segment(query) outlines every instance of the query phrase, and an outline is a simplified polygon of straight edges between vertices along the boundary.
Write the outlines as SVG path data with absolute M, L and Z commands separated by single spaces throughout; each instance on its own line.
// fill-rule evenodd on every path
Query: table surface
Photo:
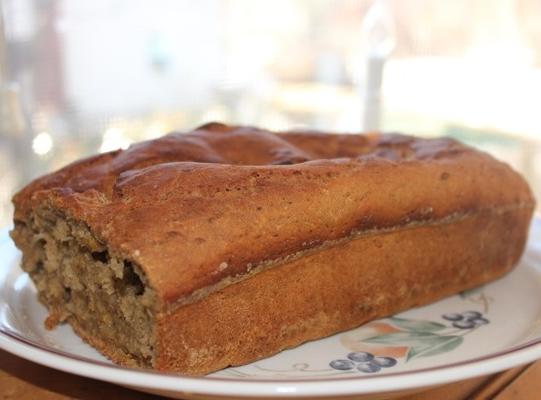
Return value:
M 110 384 L 58 371 L 36 364 L 0 350 L 0 399 L 7 400 L 32 400 L 36 399 L 47 400 L 80 399 L 87 400 L 102 399 L 164 399 L 160 397 L 141 393 Z M 480 377 L 443 386 L 424 392 L 399 398 L 399 400 L 479 400 L 484 399 L 511 400 L 528 400 L 540 398 L 541 388 L 541 360 L 539 362 L 500 373 L 484 377 Z

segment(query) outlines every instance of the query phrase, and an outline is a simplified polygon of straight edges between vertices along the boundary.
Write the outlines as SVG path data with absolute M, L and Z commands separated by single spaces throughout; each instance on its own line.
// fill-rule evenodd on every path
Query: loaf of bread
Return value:
M 420 139 L 397 134 L 338 135 L 304 131 L 283 133 L 212 123 L 186 134 L 176 133 L 76 162 L 56 172 L 33 181 L 14 196 L 15 213 L 12 237 L 23 253 L 22 266 L 35 283 L 40 301 L 49 309 L 48 328 L 66 320 L 83 339 L 118 364 L 198 375 L 263 358 L 310 340 L 318 339 L 418 305 L 423 305 L 503 276 L 517 263 L 523 251 L 535 202 L 526 182 L 506 164 L 450 139 Z

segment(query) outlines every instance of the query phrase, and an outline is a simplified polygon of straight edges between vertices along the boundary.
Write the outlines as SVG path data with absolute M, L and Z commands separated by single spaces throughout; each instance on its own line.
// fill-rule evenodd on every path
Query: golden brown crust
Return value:
M 497 278 L 509 270 L 518 260 L 523 250 L 531 214 L 528 209 L 516 209 L 496 213 L 488 211 L 462 218 L 451 223 L 419 226 L 392 232 L 361 237 L 282 265 L 211 294 L 204 300 L 179 308 L 171 314 L 161 316 L 158 322 L 156 368 L 162 370 L 173 370 L 195 375 L 206 373 L 232 365 L 239 365 L 259 359 L 310 340 L 326 336 L 355 327 L 372 319 L 383 317 L 416 306 L 428 303 Z
M 306 132 L 277 134 L 253 128 L 209 124 L 188 134 L 175 134 L 133 146 L 127 150 L 99 155 L 76 163 L 33 182 L 14 197 L 16 221 L 22 221 L 33 208 L 46 201 L 75 219 L 84 221 L 111 251 L 137 263 L 164 304 L 177 304 L 196 292 L 241 277 L 261 264 L 277 265 L 292 255 L 319 248 L 334 241 L 376 230 L 402 227 L 412 223 L 426 223 L 446 218 L 512 207 L 532 209 L 534 202 L 527 184 L 506 165 L 449 139 L 422 140 L 400 135 L 330 135 Z

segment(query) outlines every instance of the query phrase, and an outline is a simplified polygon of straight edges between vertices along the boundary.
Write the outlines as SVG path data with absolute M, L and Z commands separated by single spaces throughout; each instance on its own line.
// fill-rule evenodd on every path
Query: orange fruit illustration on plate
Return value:
M 398 332 L 402 331 L 386 322 L 371 322 L 359 328 L 344 334 L 340 336 L 340 341 L 343 346 L 352 351 L 359 352 L 357 351 L 368 352 L 376 356 L 384 356 L 398 358 L 405 357 L 409 349 L 407 346 L 391 346 L 379 344 L 372 344 L 363 342 L 363 340 L 380 335 Z

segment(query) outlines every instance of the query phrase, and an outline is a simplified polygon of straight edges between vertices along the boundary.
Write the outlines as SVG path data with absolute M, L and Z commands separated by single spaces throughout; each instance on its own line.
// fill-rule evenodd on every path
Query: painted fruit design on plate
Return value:
M 365 373 L 375 373 L 387 368 L 395 367 L 401 361 L 407 363 L 414 359 L 433 356 L 452 351 L 462 344 L 465 336 L 490 322 L 480 311 L 462 311 L 442 314 L 441 321 L 417 320 L 395 317 L 369 323 L 360 328 L 342 335 L 339 340 L 345 348 L 351 351 L 343 358 L 333 360 L 328 364 L 332 369 L 344 371 L 356 370 Z
M 375 356 L 390 356 L 396 358 L 400 358 L 405 356 L 408 350 L 408 346 L 388 346 L 375 343 L 364 342 L 364 340 L 370 338 L 402 331 L 387 322 L 377 321 L 365 325 L 361 328 L 344 334 L 340 337 L 341 344 L 346 348 L 354 352 L 367 352 L 372 354 Z

